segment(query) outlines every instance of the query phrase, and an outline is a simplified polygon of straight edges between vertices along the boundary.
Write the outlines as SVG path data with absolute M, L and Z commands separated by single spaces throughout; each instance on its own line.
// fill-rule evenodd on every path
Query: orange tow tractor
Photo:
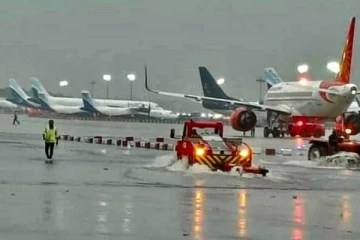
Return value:
M 252 151 L 250 147 L 239 138 L 227 138 L 223 137 L 223 124 L 220 122 L 187 120 L 184 124 L 182 137 L 178 137 L 177 139 L 175 151 L 176 151 L 178 161 L 182 161 L 186 156 L 190 167 L 195 163 L 208 166 L 213 171 L 219 170 L 227 172 L 231 171 L 235 167 L 238 172 L 242 171 L 248 173 L 260 174 L 265 177 L 269 170 L 260 167 L 252 166 Z M 171 129 L 170 137 L 175 139 L 175 130 Z

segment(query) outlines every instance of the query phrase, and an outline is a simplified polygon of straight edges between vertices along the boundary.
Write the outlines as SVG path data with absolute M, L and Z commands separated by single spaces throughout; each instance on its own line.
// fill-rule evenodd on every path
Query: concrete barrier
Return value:
M 100 136 L 95 136 L 94 139 L 95 139 L 95 143 L 98 144 L 102 144 L 102 137 Z
M 129 136 L 124 139 L 129 142 L 130 141 L 134 141 L 134 137 L 133 136 Z
M 90 143 L 111 145 L 115 145 L 121 147 L 132 147 L 150 149 L 169 151 L 175 150 L 176 142 L 174 144 L 174 141 L 160 137 L 146 139 L 136 138 L 136 139 L 132 136 L 128 136 L 124 138 L 106 137 L 101 136 L 87 137 L 82 137 L 78 136 L 76 137 L 69 135 L 61 135 L 60 139 L 71 141 Z M 263 154 L 269 156 L 277 156 L 275 155 L 284 156 L 301 156 L 306 154 L 307 150 L 304 146 L 300 148 L 282 148 L 278 149 L 274 148 L 268 148 L 256 147 L 250 146 L 253 154 Z
M 162 137 L 157 137 L 156 140 L 156 142 L 160 142 L 163 143 L 164 142 L 164 138 Z
M 265 155 L 269 155 L 272 156 L 276 155 L 276 149 L 265 149 Z

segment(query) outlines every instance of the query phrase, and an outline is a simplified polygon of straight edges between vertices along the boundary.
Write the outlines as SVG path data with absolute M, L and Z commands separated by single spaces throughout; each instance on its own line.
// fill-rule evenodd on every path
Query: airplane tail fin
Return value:
M 36 88 L 38 92 L 41 92 L 46 95 L 50 95 L 49 94 L 45 87 L 41 84 L 40 80 L 34 77 L 31 77 L 30 79 L 32 86 L 33 93 L 34 93 Z
M 222 89 L 210 73 L 206 67 L 199 67 L 199 71 L 202 84 L 202 85 L 204 96 L 208 97 L 236 100 L 233 98 L 228 96 Z
M 16 98 L 20 98 L 18 97 L 25 99 L 25 100 L 29 98 L 29 97 L 17 82 L 15 79 L 10 78 L 9 80 L 10 86 L 9 84 L 11 91 L 11 96 L 16 99 Z
M 51 104 L 50 104 L 46 94 L 42 92 L 37 91 L 36 94 L 37 97 L 41 106 L 46 109 L 52 111 Z
M 264 80 L 265 80 L 269 87 L 270 84 L 270 87 L 276 84 L 284 82 L 283 81 L 279 75 L 274 68 L 268 67 L 269 68 L 265 68 L 264 76 L 265 76 Z
M 351 68 L 353 51 L 353 46 L 355 30 L 355 26 L 356 18 L 352 17 L 344 46 L 342 54 L 342 58 L 340 64 L 340 70 L 337 75 L 335 80 L 344 83 L 349 83 L 350 81 Z
M 96 108 L 96 103 L 92 98 L 89 91 L 87 91 L 83 90 L 81 93 L 82 98 L 84 107 L 83 106 L 83 110 L 91 112 L 98 112 L 98 110 Z

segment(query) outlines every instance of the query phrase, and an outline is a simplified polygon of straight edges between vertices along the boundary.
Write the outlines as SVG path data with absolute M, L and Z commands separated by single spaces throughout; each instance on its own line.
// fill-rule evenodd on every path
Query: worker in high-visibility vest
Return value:
M 54 147 L 55 143 L 58 144 L 58 135 L 56 127 L 54 125 L 54 121 L 49 119 L 48 126 L 46 126 L 43 134 L 43 138 L 45 142 L 45 151 L 47 158 L 51 160 L 53 155 Z

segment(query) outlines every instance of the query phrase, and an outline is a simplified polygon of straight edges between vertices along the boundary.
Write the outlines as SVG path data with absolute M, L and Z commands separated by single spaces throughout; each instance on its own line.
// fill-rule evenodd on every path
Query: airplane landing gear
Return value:
M 274 114 L 268 113 L 267 119 L 268 127 L 267 125 L 264 129 L 264 137 L 267 138 L 270 136 L 270 133 L 274 139 L 275 138 L 284 137 L 286 132 L 285 132 L 281 126 L 275 126 L 275 122 L 278 120 L 279 114 Z

